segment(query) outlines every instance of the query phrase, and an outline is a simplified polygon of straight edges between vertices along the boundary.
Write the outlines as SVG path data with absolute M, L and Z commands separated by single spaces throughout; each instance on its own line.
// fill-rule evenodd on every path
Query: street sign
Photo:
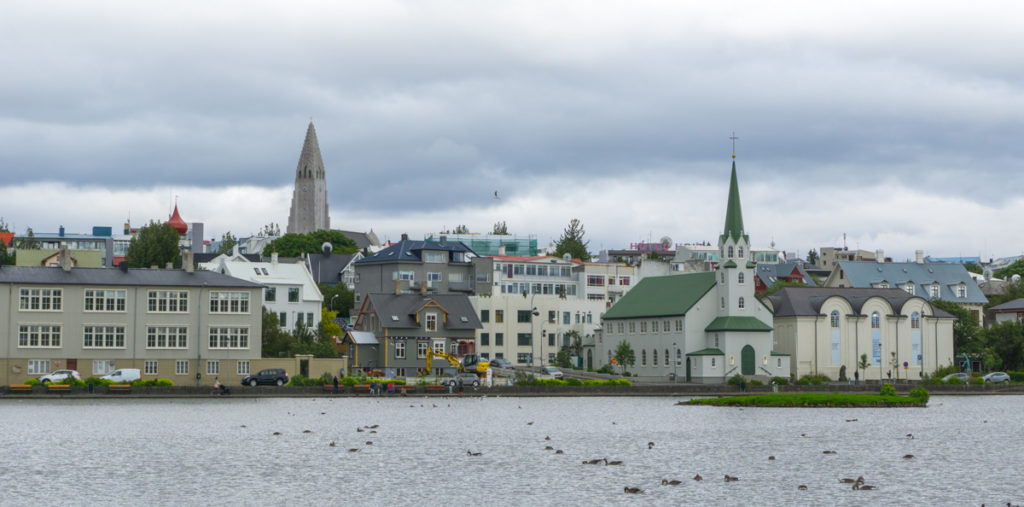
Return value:
M 612 364 L 616 364 L 617 363 L 617 359 L 613 357 L 611 360 Z
M 908 369 L 909 363 L 905 361 L 903 364 L 903 366 L 905 370 Z

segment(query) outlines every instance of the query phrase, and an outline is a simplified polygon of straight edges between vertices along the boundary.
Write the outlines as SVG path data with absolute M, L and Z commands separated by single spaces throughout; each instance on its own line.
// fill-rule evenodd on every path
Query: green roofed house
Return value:
M 772 312 L 755 298 L 755 264 L 751 256 L 749 237 L 744 229 L 734 160 L 732 170 L 724 230 L 718 242 L 720 262 L 715 271 L 709 272 L 645 278 L 605 313 L 598 357 L 609 364 L 620 341 L 628 342 L 635 353 L 635 364 L 627 370 L 644 380 L 667 380 L 673 372 L 682 380 L 703 383 L 721 383 L 736 374 L 763 380 L 773 376 L 790 376 L 790 357 L 773 349 Z

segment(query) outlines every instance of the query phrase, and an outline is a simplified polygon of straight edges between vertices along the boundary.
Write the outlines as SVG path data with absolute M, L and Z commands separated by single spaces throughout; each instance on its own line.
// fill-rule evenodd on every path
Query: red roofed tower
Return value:
M 178 233 L 183 235 L 188 231 L 188 227 L 184 220 L 181 218 L 176 204 L 175 205 L 174 210 L 168 222 Z

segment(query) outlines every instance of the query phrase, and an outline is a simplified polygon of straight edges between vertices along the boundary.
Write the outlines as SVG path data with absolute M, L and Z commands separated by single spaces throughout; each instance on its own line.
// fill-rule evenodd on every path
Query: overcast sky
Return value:
M 175 195 L 185 221 L 205 223 L 207 238 L 255 233 L 271 221 L 286 225 L 295 170 L 309 118 L 313 118 L 326 169 L 332 227 L 377 232 L 382 238 L 417 237 L 461 224 L 482 233 L 503 219 L 513 234 L 536 235 L 543 245 L 558 237 L 572 217 L 583 221 L 592 251 L 668 236 L 675 242 L 716 241 L 724 223 L 733 130 L 745 223 L 754 245 L 805 253 L 812 248 L 846 244 L 904 259 L 920 249 L 933 256 L 1008 256 L 1023 252 L 1024 133 L 1024 11 L 1017 3 L 853 2 L 838 6 L 820 2 L 386 2 L 3 2 L 0 14 L 0 216 L 16 230 L 88 232 L 92 226 L 165 220 Z

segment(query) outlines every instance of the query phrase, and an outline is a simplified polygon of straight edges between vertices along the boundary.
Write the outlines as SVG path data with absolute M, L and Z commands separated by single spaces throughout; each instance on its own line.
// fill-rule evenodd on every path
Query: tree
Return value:
M 775 293 L 781 289 L 787 287 L 803 287 L 807 286 L 803 282 L 795 281 L 778 280 L 767 288 L 763 293 L 754 295 L 759 299 L 763 299 Z
M 858 368 L 861 372 L 860 377 L 864 379 L 864 372 L 870 364 L 867 353 L 861 354 L 860 359 L 857 365 Z
M 333 321 L 326 324 L 321 323 L 316 330 L 312 330 L 302 323 L 297 324 L 294 334 L 290 334 L 282 330 L 277 315 L 264 307 L 262 317 L 262 357 L 293 357 L 297 354 L 310 354 L 316 357 L 336 357 L 333 338 L 325 334 L 330 332 Z M 324 334 L 320 334 L 322 329 Z
M 567 253 L 573 258 L 581 260 L 585 262 L 589 261 L 591 257 L 587 250 L 589 241 L 584 241 L 585 232 L 582 222 L 574 217 L 569 223 L 567 227 L 558 241 L 554 254 L 559 257 Z
M 565 333 L 565 337 L 570 340 L 570 344 L 568 347 L 570 354 L 578 357 L 582 355 L 583 346 L 582 343 L 582 337 L 578 331 L 574 330 L 571 330 Z
M 266 307 L 262 307 L 262 357 L 284 357 L 288 349 L 289 335 L 281 329 L 280 322 L 276 313 L 269 311 Z
M 817 265 L 819 258 L 818 252 L 814 248 L 808 251 L 806 259 L 808 264 Z
M 216 253 L 219 254 L 225 254 L 232 251 L 233 247 L 237 244 L 237 238 L 228 231 L 223 234 L 220 242 L 219 247 Z
M 126 256 L 129 267 L 144 268 L 155 266 L 162 268 L 168 263 L 180 268 L 181 258 L 179 248 L 179 234 L 170 224 L 151 221 L 148 225 L 142 227 L 130 241 Z
M 628 342 L 623 339 L 617 346 L 613 354 L 613 356 L 621 367 L 623 371 L 635 364 L 635 354 L 632 348 Z
M 1016 261 L 1005 268 L 999 270 L 994 273 L 994 276 L 1008 281 L 1014 274 L 1020 275 L 1024 279 L 1024 258 Z
M 953 315 L 955 319 L 953 327 L 954 351 L 954 355 L 958 356 L 965 352 L 977 352 L 981 344 L 977 339 L 978 335 L 979 325 L 978 317 L 976 312 L 968 310 L 953 302 L 936 299 L 931 301 L 932 305 L 944 311 Z
M 275 237 L 280 236 L 280 229 L 278 224 L 272 222 L 263 226 L 262 230 L 260 235 L 264 237 Z
M 969 262 L 964 264 L 964 268 L 969 272 L 977 274 L 983 274 L 983 268 L 979 265 L 975 263 Z
M 354 241 L 347 237 L 341 231 L 329 230 L 320 230 L 305 234 L 290 233 L 279 237 L 268 244 L 264 250 L 265 255 L 275 252 L 284 257 L 298 257 L 305 253 L 322 253 L 322 243 L 330 243 L 333 248 L 332 252 L 336 254 L 350 254 L 359 250 Z
M 464 225 L 459 225 L 455 227 L 455 228 L 452 232 L 452 234 L 469 234 L 470 232 L 468 226 Z
M 335 312 L 339 315 L 346 318 L 350 317 L 350 311 L 354 306 L 354 292 L 347 287 L 344 283 L 340 282 L 334 285 L 326 284 L 317 284 L 323 296 L 323 303 L 324 307 Z
M 992 370 L 1019 370 L 1024 367 L 1024 328 L 1021 323 L 1014 321 L 1005 321 L 994 325 L 990 328 L 981 331 L 981 340 L 984 344 L 982 354 L 985 359 L 985 367 Z
M 26 237 L 18 240 L 16 247 L 18 249 L 40 249 L 41 247 L 39 241 L 35 239 L 33 230 L 30 226 L 27 230 Z
M 494 224 L 492 232 L 493 235 L 508 235 L 507 225 L 505 221 L 499 221 Z

